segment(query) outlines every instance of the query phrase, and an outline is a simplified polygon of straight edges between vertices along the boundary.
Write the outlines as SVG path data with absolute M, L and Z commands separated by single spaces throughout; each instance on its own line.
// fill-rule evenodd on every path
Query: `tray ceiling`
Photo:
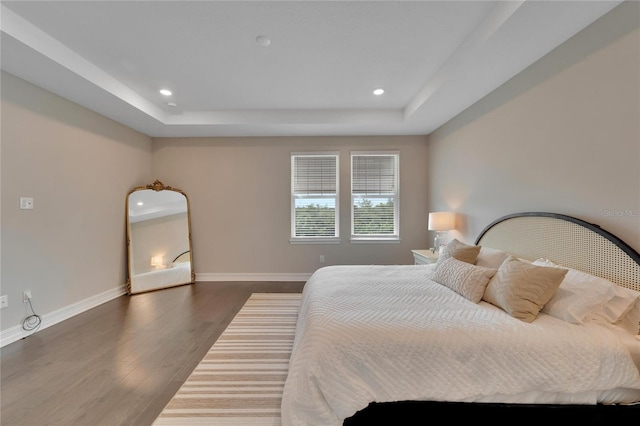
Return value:
M 152 137 L 207 136 L 378 135 L 429 134 L 616 6 L 618 1 L 212 1 L 1 1 L 1 68 L 6 71 Z M 170 97 L 159 93 L 160 88 L 172 91 Z M 377 87 L 385 90 L 383 95 L 372 94 Z

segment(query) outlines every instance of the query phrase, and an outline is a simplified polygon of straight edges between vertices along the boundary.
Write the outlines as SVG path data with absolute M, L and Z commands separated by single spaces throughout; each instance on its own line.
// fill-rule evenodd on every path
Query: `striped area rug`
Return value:
M 245 304 L 154 422 L 153 426 L 180 425 L 281 425 L 280 410 L 282 394 L 288 370 L 289 359 L 292 348 L 301 295 L 294 293 L 253 293 Z

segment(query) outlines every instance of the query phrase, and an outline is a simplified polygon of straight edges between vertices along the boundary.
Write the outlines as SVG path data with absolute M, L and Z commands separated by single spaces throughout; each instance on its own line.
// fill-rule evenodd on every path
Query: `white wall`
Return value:
M 321 266 L 337 264 L 406 264 L 414 262 L 410 249 L 428 248 L 427 221 L 427 149 L 425 136 L 362 137 L 219 138 L 153 139 L 153 177 L 184 191 L 190 199 L 194 267 L 198 281 L 204 274 L 208 280 L 220 277 L 230 279 L 255 276 L 259 277 L 306 276 Z M 350 242 L 350 150 L 386 150 L 400 150 L 400 243 L 359 244 Z M 290 152 L 316 150 L 340 151 L 340 244 L 290 244 Z M 320 255 L 325 255 L 325 264 L 319 263 Z
M 31 289 L 34 308 L 39 315 L 50 320 L 65 315 L 59 311 L 72 309 L 73 305 L 100 301 L 121 294 L 126 281 L 125 198 L 131 188 L 149 183 L 151 176 L 151 139 L 143 135 L 4 72 L 1 76 L 2 91 L 1 116 L 2 161 L 1 166 L 1 294 L 9 296 L 9 306 L 1 311 L 1 328 L 5 339 L 7 330 L 18 330 L 28 311 L 22 300 L 22 290 Z M 34 197 L 34 210 L 19 210 L 19 197 Z
M 639 2 L 626 2 L 608 14 L 429 136 L 429 159 L 430 205 L 433 210 L 453 209 L 463 215 L 462 227 L 455 236 L 472 243 L 485 226 L 498 217 L 519 211 L 547 211 L 571 215 L 596 224 L 620 237 L 640 252 L 640 34 L 639 30 L 640 6 Z

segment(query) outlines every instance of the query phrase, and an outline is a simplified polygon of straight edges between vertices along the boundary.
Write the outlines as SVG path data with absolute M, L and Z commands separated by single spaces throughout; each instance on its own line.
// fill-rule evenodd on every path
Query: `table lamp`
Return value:
M 151 266 L 158 268 L 162 266 L 163 264 L 163 256 L 153 256 L 151 259 Z
M 440 244 L 443 238 L 447 231 L 455 229 L 455 212 L 430 212 L 428 220 L 428 230 L 432 231 L 436 231 L 436 235 L 434 239 L 434 252 L 439 250 Z

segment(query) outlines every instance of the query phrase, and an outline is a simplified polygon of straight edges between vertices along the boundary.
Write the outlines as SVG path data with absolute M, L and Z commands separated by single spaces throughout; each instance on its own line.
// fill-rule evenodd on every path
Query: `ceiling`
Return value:
M 152 137 L 351 135 L 413 135 L 430 133 L 619 4 L 613 1 L 222 1 L 1 1 L 1 69 Z M 385 93 L 376 97 L 372 90 L 383 87 Z M 168 97 L 159 93 L 164 87 L 173 93 Z
M 130 223 L 138 222 L 151 219 L 188 212 L 188 202 L 186 196 L 180 192 L 172 190 L 167 190 L 157 191 L 153 189 L 135 190 L 129 194 L 127 202 L 128 210 L 128 219 Z

